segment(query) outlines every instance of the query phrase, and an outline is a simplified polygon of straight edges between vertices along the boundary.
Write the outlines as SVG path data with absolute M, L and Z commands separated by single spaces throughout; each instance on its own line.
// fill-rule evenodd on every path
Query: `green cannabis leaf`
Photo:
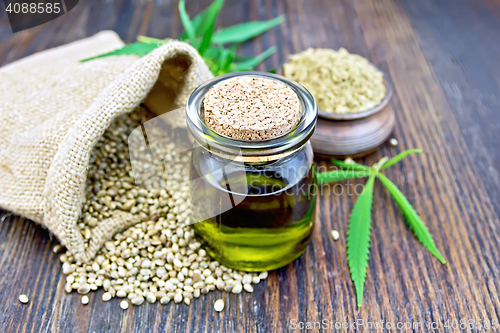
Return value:
M 234 26 L 218 30 L 214 35 L 212 42 L 216 44 L 241 43 L 251 39 L 284 22 L 285 20 L 284 16 L 280 16 L 268 21 L 256 21 L 239 24 Z
M 354 207 L 350 216 L 347 237 L 347 257 L 350 273 L 355 286 L 358 306 L 362 305 L 363 292 L 369 257 L 369 253 L 371 226 L 371 212 L 375 174 L 369 178 L 363 191 L 359 197 Z
M 344 170 L 334 170 L 327 172 L 317 173 L 317 181 L 319 185 L 342 180 L 357 178 L 367 177 L 371 174 L 369 170 L 366 171 L 362 170 L 342 169 Z
M 195 29 L 195 32 L 196 36 L 197 36 L 201 35 L 200 30 L 200 25 L 202 21 L 206 15 L 209 8 L 210 7 L 207 7 L 192 19 L 192 24 Z M 185 30 L 181 35 L 180 34 L 179 40 L 185 40 L 188 38 L 187 33 Z
M 355 163 L 349 163 L 342 161 L 334 159 L 332 159 L 332 163 L 337 166 L 339 166 L 343 168 L 348 169 L 363 171 L 370 171 L 371 169 L 370 167 Z
M 95 59 L 109 56 L 128 55 L 136 55 L 143 56 L 147 54 L 153 50 L 158 47 L 158 45 L 149 43 L 132 43 L 125 46 L 121 48 L 107 53 L 92 57 L 81 60 L 81 62 L 84 62 Z
M 258 21 L 248 22 L 224 28 L 214 31 L 217 18 L 225 0 L 216 0 L 192 19 L 188 15 L 185 6 L 185 0 L 181 0 L 178 4 L 180 18 L 185 31 L 180 35 L 179 40 L 187 42 L 197 49 L 214 75 L 219 75 L 232 72 L 251 70 L 270 56 L 276 52 L 276 48 L 272 47 L 256 57 L 244 57 L 237 55 L 236 50 L 240 43 L 251 39 L 282 23 L 285 19 L 281 16 L 267 21 Z M 82 60 L 87 61 L 98 58 L 117 55 L 133 55 L 144 56 L 156 48 L 168 42 L 171 39 L 161 39 L 143 36 L 138 36 L 137 42 L 128 45 L 108 53 Z M 232 44 L 229 48 L 225 48 L 223 44 Z
M 235 71 L 243 71 L 252 69 L 260 63 L 276 52 L 277 48 L 273 46 L 259 55 L 253 58 L 248 59 L 242 62 L 236 63 Z
M 157 44 L 157 46 L 159 46 L 164 44 L 171 40 L 170 38 L 163 39 L 159 39 L 145 36 L 139 36 L 138 35 L 137 40 L 140 43 L 153 44 Z
M 224 1 L 222 0 L 215 0 L 209 7 L 206 13 L 202 19 L 199 27 L 200 33 L 202 36 L 202 40 L 200 46 L 198 47 L 198 51 L 201 56 L 203 56 L 205 51 L 209 46 L 211 42 L 212 37 L 215 26 L 215 22 L 222 6 Z
M 437 249 L 432 237 L 424 223 L 408 201 L 400 191 L 387 177 L 380 173 L 378 176 L 380 180 L 389 192 L 402 211 L 409 226 L 423 246 L 427 248 L 431 254 L 433 254 L 441 263 L 446 264 L 445 260 Z
M 179 1 L 178 8 L 181 20 L 190 42 L 193 47 L 196 47 L 196 38 L 195 29 L 186 11 L 185 6 L 185 2 L 186 1 L 183 0 Z
M 410 154 L 423 152 L 419 149 L 413 149 L 404 151 L 391 159 L 385 157 L 371 167 L 365 166 L 360 164 L 332 159 L 332 164 L 344 168 L 340 170 L 316 173 L 318 184 L 322 184 L 347 179 L 369 177 L 363 192 L 359 197 L 350 215 L 347 239 L 347 257 L 350 273 L 355 286 L 358 307 L 362 305 L 363 289 L 368 265 L 371 224 L 370 220 L 374 182 L 375 178 L 378 178 L 391 195 L 398 206 L 402 211 L 406 221 L 416 237 L 424 247 L 442 263 L 447 263 L 437 248 L 432 237 L 425 224 L 399 189 L 384 175 L 380 171 L 397 163 Z
M 384 163 L 381 169 L 385 169 L 397 163 L 410 154 L 415 153 L 422 153 L 422 150 L 420 149 L 410 149 L 412 150 L 408 150 L 404 151 L 393 158 Z

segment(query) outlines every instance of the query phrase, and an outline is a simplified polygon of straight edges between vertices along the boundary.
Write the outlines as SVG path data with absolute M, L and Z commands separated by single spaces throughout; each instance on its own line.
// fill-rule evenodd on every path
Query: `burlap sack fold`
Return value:
M 124 212 L 103 221 L 94 229 L 87 247 L 77 225 L 84 198 L 84 189 L 90 152 L 110 124 L 117 116 L 130 112 L 147 98 L 152 108 L 165 111 L 183 106 L 192 90 L 212 76 L 204 62 L 195 50 L 184 42 L 172 41 L 156 49 L 151 53 L 139 59 L 133 56 L 110 57 L 80 63 L 79 60 L 115 49 L 124 45 L 114 32 L 102 32 L 92 37 L 31 56 L 0 69 L 0 131 L 0 207 L 26 217 L 48 228 L 75 257 L 76 261 L 87 261 L 94 257 L 100 246 L 118 231 L 136 222 L 129 213 Z

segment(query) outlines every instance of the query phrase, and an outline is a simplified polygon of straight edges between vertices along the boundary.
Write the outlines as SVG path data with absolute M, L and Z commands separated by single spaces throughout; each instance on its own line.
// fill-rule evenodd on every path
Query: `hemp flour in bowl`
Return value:
M 308 89 L 317 101 L 320 116 L 330 119 L 351 119 L 363 117 L 378 111 L 380 106 L 387 103 L 390 93 L 387 81 L 382 73 L 366 59 L 358 55 L 350 53 L 342 47 L 337 51 L 329 49 L 314 49 L 310 48 L 303 52 L 291 56 L 290 61 L 283 66 L 283 75 L 301 84 Z
M 391 85 L 384 73 L 377 68 L 366 59 L 358 55 L 352 54 L 342 48 L 337 51 L 329 49 L 309 49 L 305 51 L 291 56 L 289 61 L 283 67 L 283 75 L 301 84 L 312 93 L 318 105 L 318 118 L 316 130 L 311 139 L 312 146 L 316 155 L 323 158 L 355 156 L 359 157 L 373 152 L 376 148 L 388 139 L 395 126 L 395 114 L 389 103 L 392 92 Z

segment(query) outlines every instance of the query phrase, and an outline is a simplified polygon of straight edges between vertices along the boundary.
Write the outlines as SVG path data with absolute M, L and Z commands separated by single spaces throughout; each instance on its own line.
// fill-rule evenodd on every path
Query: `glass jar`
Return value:
M 314 225 L 316 193 L 317 189 L 312 147 L 309 141 L 316 124 L 317 108 L 313 97 L 305 88 L 290 80 L 278 75 L 259 72 L 239 72 L 216 77 L 197 88 L 189 97 L 186 108 L 188 130 L 193 142 L 190 171 L 191 219 L 195 232 L 205 243 L 205 248 L 212 257 L 229 268 L 247 271 L 259 271 L 276 269 L 285 265 L 297 258 L 303 253 L 310 240 Z M 299 121 L 290 131 L 272 139 L 255 141 L 233 139 L 216 133 L 204 122 L 203 97 L 216 83 L 239 76 L 250 76 L 279 81 L 292 89 L 297 95 L 301 104 Z

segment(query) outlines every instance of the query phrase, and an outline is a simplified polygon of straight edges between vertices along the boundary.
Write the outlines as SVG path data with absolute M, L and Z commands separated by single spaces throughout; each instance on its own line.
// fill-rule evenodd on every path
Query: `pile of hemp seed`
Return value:
M 215 290 L 237 293 L 244 291 L 253 292 L 253 286 L 267 277 L 267 272 L 257 273 L 247 273 L 227 268 L 208 256 L 189 224 L 189 188 L 181 183 L 189 179 L 189 156 L 185 154 L 171 154 L 173 142 L 162 142 L 153 148 L 163 156 L 159 164 L 148 168 L 153 174 L 163 169 L 163 177 L 151 177 L 139 187 L 135 182 L 128 150 L 129 134 L 151 116 L 141 107 L 136 112 L 118 117 L 105 133 L 92 152 L 89 164 L 83 209 L 78 226 L 85 240 L 89 240 L 95 227 L 116 211 L 125 211 L 136 215 L 142 221 L 118 233 L 99 250 L 94 260 L 88 263 L 78 263 L 70 253 L 61 254 L 62 269 L 66 277 L 65 291 L 69 293 L 75 291 L 82 296 L 81 303 L 88 304 L 87 293 L 103 288 L 102 301 L 108 301 L 116 297 L 121 298 L 120 307 L 127 310 L 129 303 L 138 306 L 145 302 L 167 304 L 172 301 L 189 305 L 193 299 Z M 217 300 L 216 311 L 222 310 L 221 300 Z M 62 250 L 62 245 L 57 245 L 54 249 L 55 254 Z
M 387 89 L 383 74 L 365 58 L 359 55 L 349 53 L 346 49 L 341 48 L 337 51 L 329 49 L 316 49 L 310 48 L 302 52 L 291 56 L 289 60 L 283 67 L 283 75 L 299 83 L 309 90 L 318 104 L 319 109 L 326 112 L 339 114 L 356 113 L 369 110 L 379 105 L 386 96 Z

